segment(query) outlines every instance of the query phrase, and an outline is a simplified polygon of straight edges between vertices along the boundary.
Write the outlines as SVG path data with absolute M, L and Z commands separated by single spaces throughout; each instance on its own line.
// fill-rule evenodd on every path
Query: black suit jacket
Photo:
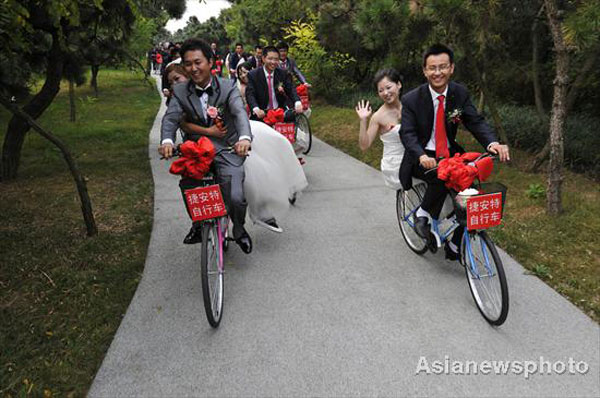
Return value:
M 424 84 L 402 96 L 402 113 L 400 137 L 405 149 L 405 154 L 400 169 L 400 180 L 404 189 L 410 189 L 412 185 L 412 170 L 415 164 L 419 163 L 419 157 L 425 153 L 425 148 L 431 137 L 434 123 L 434 108 L 428 84 Z M 446 116 L 458 108 L 462 113 L 460 119 L 463 124 L 473 135 L 484 148 L 498 140 L 493 130 L 479 113 L 471 101 L 469 93 L 466 87 L 456 82 L 449 82 L 445 108 Z M 463 153 L 464 149 L 456 142 L 458 124 L 453 123 L 446 118 L 446 131 L 451 153 Z
M 265 110 L 268 108 L 269 100 L 268 86 L 266 77 L 264 72 L 264 68 L 258 68 L 249 72 L 248 79 L 248 85 L 246 89 L 246 98 L 253 118 L 255 117 L 252 111 L 256 107 Z M 273 79 L 274 89 L 277 101 L 280 108 L 285 108 L 293 105 L 296 101 L 300 101 L 299 97 L 286 72 L 279 69 L 275 69 Z M 277 88 L 281 83 L 284 89 L 284 94 L 280 93 Z

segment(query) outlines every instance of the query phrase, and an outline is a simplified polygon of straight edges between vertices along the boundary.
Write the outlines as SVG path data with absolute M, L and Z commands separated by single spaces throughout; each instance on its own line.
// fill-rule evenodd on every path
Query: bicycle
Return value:
M 507 317 L 509 308 L 509 297 L 507 281 L 502 262 L 493 242 L 483 228 L 475 228 L 469 221 L 474 207 L 469 207 L 469 203 L 474 203 L 471 198 L 478 200 L 487 195 L 501 195 L 500 221 L 506 196 L 506 187 L 499 183 L 478 183 L 473 185 L 480 193 L 468 199 L 457 195 L 452 199 L 453 209 L 442 221 L 432 220 L 432 228 L 440 239 L 429 240 L 421 238 L 414 229 L 414 219 L 416 211 L 421 204 L 427 184 L 421 181 L 414 184 L 410 190 L 406 191 L 401 189 L 397 191 L 396 209 L 400 230 L 405 241 L 411 250 L 417 254 L 422 255 L 428 250 L 434 253 L 449 239 L 454 231 L 460 226 L 465 227 L 460 247 L 460 262 L 464 267 L 470 291 L 480 313 L 488 323 L 498 326 L 504 323 Z M 445 223 L 450 223 L 445 229 L 440 226 Z
M 216 176 L 211 170 L 201 180 L 197 180 L 197 185 L 189 189 L 185 190 L 186 204 L 193 221 L 199 221 L 200 223 L 202 241 L 200 262 L 203 299 L 204 307 L 208 322 L 214 328 L 218 327 L 222 318 L 224 299 L 224 253 L 228 251 L 229 243 L 233 238 L 229 237 L 229 220 L 221 192 L 220 185 L 216 183 Z M 232 147 L 218 150 L 215 156 L 219 156 L 222 152 L 232 151 Z M 181 153 L 178 148 L 174 152 L 174 156 L 180 156 Z

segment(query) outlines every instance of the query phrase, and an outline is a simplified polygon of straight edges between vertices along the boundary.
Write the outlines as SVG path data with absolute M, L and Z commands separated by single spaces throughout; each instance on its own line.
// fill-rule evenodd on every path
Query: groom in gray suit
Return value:
M 244 171 L 243 162 L 251 147 L 252 135 L 248 118 L 239 91 L 232 80 L 227 80 L 211 76 L 213 63 L 211 46 L 203 40 L 193 38 L 185 41 L 180 50 L 185 70 L 191 76 L 189 82 L 175 85 L 169 106 L 162 120 L 160 153 L 167 158 L 172 158 L 177 129 L 183 118 L 195 125 L 194 130 L 185 133 L 184 140 L 197 140 L 202 136 L 209 137 L 217 151 L 232 146 L 235 153 L 223 152 L 214 159 L 213 163 L 218 182 L 223 187 L 225 200 L 228 206 L 228 211 L 233 223 L 233 236 L 240 247 L 246 254 L 252 251 L 252 242 L 244 227 L 247 203 L 243 192 Z M 225 127 L 220 129 L 206 112 L 209 107 L 221 108 Z M 183 243 L 197 243 L 201 240 L 199 228 L 194 224 Z M 181 178 L 180 185 L 182 191 L 196 186 L 195 181 L 187 178 Z

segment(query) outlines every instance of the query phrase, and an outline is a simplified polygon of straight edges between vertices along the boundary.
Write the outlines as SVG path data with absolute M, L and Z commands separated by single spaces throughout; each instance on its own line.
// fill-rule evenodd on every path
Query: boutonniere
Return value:
M 222 130 L 224 126 L 223 120 L 223 116 L 224 110 L 222 106 L 217 107 L 213 106 L 209 106 L 207 109 L 207 114 L 210 118 L 214 120 L 215 126 L 216 124 L 218 128 Z
M 283 85 L 284 84 L 280 82 L 277 87 L 278 92 L 282 94 L 286 93 L 285 92 Z
M 463 112 L 461 108 L 457 108 L 452 111 L 447 112 L 447 118 L 448 122 L 455 124 L 459 124 L 461 121 L 461 117 Z

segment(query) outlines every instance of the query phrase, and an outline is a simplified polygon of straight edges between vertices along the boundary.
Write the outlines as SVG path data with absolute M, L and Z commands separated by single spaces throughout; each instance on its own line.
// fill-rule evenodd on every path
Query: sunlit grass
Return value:
M 99 76 L 100 96 L 96 99 L 88 85 L 77 88 L 77 122 L 69 123 L 69 105 L 66 83 L 54 102 L 38 121 L 41 125 L 61 138 L 69 147 L 86 179 L 99 231 L 98 237 L 87 238 L 75 186 L 59 151 L 35 132 L 29 132 L 24 144 L 18 180 L 0 183 L 0 319 L 0 393 L 15 396 L 28 391 L 40 397 L 46 390 L 54 394 L 82 396 L 86 393 L 136 288 L 143 268 L 152 222 L 152 181 L 147 152 L 148 135 L 159 104 L 156 90 L 144 83 L 140 74 L 124 71 L 101 70 Z M 3 109 L 0 113 L 0 140 L 5 137 L 9 114 Z

